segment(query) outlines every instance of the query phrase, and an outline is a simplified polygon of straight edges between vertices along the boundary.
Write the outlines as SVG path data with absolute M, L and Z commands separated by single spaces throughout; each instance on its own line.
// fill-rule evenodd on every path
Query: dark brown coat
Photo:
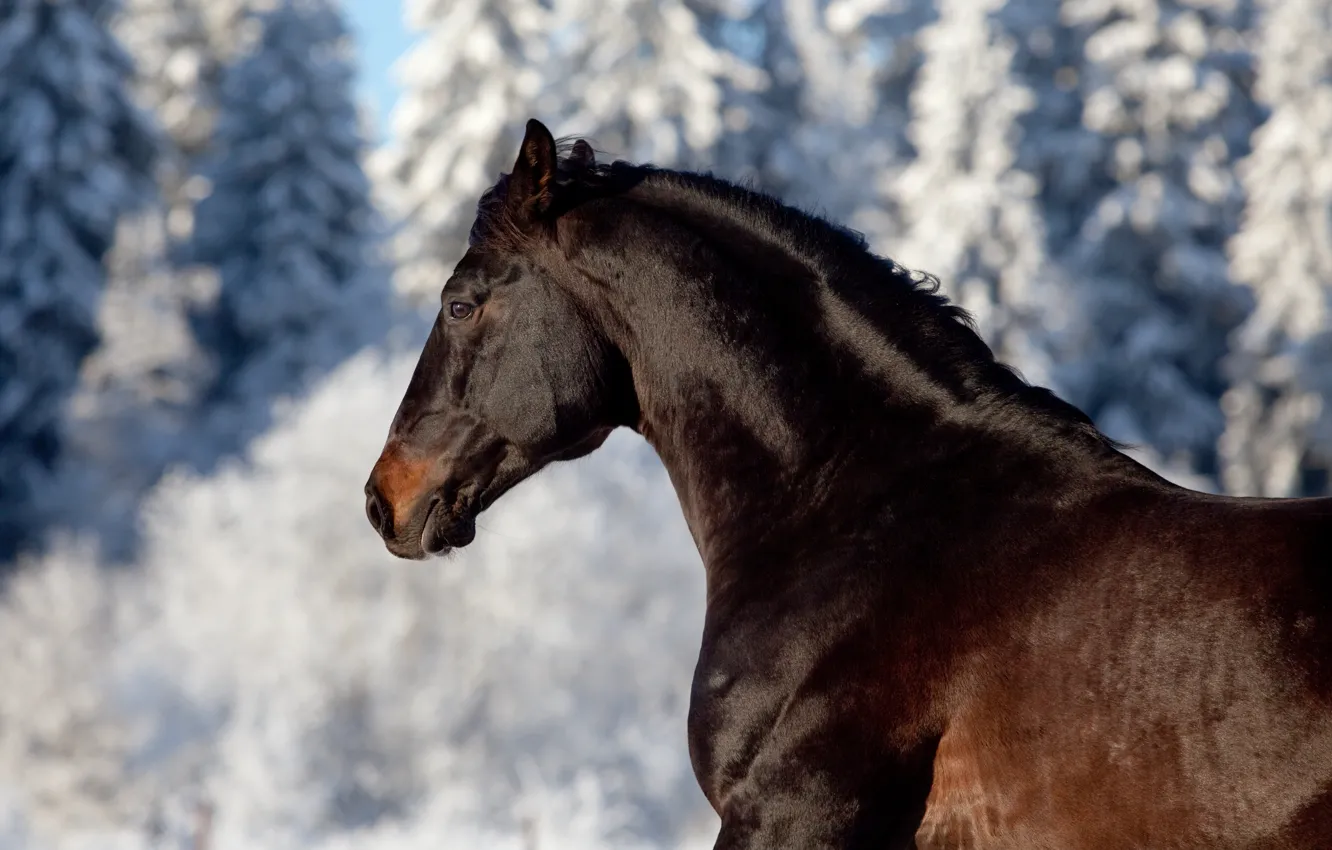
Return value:
M 1080 412 L 1000 365 L 960 312 L 899 266 L 871 254 L 857 235 L 716 178 L 623 164 L 599 165 L 581 141 L 562 159 L 547 129 L 532 121 L 513 172 L 482 200 L 472 246 L 443 289 L 442 309 L 367 487 L 367 513 L 393 553 L 416 559 L 470 542 L 477 513 L 546 464 L 590 453 L 614 427 L 633 427 L 653 445 L 668 470 L 707 570 L 708 608 L 690 709 L 689 746 L 699 783 L 723 820 L 717 848 L 1009 848 L 1031 850 L 1332 848 L 1332 500 L 1244 500 L 1192 492 L 1170 484 L 1126 456 Z

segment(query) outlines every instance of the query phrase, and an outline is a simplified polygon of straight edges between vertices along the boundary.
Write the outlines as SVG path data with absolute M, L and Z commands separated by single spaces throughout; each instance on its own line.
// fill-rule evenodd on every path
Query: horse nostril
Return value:
M 391 513 L 377 489 L 370 485 L 367 489 L 366 514 L 370 523 L 381 536 L 386 537 L 391 533 L 392 520 Z

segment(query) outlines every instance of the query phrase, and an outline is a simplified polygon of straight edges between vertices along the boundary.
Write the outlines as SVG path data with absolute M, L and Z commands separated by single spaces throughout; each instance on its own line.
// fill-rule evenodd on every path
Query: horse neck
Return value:
M 872 509 L 846 513 L 846 503 L 879 504 L 885 513 L 908 513 L 920 480 L 966 479 L 971 487 L 1008 486 L 1016 465 L 1030 484 L 1088 471 L 1112 452 L 1082 429 L 1054 421 L 999 386 L 1007 372 L 978 354 L 984 344 L 959 344 L 969 332 L 920 292 L 889 289 L 880 281 L 820 281 L 784 279 L 780 268 L 696 268 L 697 257 L 675 258 L 642 242 L 615 251 L 616 272 L 592 275 L 615 285 L 598 287 L 612 338 L 629 362 L 640 414 L 637 429 L 656 450 L 668 471 L 701 554 L 708 566 L 766 547 L 784 557 L 796 557 L 802 528 L 817 527 L 823 541 L 840 533 L 854 537 L 879 520 Z

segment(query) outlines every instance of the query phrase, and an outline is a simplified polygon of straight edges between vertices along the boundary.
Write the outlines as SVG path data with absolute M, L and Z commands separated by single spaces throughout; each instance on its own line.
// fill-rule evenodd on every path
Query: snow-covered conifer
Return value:
M 1083 0 L 1063 4 L 1047 0 L 1013 0 L 998 16 L 1021 37 L 1014 70 L 1037 95 L 1036 107 L 1024 117 L 1018 166 L 1037 176 L 1049 254 L 1078 297 L 1081 326 L 1072 328 L 1057 383 L 1113 436 L 1153 447 L 1166 461 L 1216 475 L 1215 445 L 1224 425 L 1219 403 L 1226 384 L 1219 365 L 1229 334 L 1244 318 L 1252 301 L 1229 277 L 1223 246 L 1237 228 L 1244 198 L 1232 166 L 1247 151 L 1249 134 L 1261 116 L 1251 96 L 1251 56 L 1243 36 L 1250 24 L 1248 4 L 1229 0 Z
M 1227 490 L 1246 495 L 1284 496 L 1320 492 L 1328 487 L 1326 472 L 1332 465 L 1332 310 L 1332 82 L 1332 5 L 1324 0 L 1263 2 L 1259 28 L 1256 93 L 1272 113 L 1253 135 L 1253 152 L 1238 165 L 1247 198 L 1241 231 L 1230 242 L 1233 275 L 1252 289 L 1258 306 L 1233 338 L 1228 366 L 1234 383 L 1224 400 L 1228 428 L 1220 444 Z
M 403 225 L 396 247 L 398 289 L 414 299 L 431 302 L 463 251 L 478 197 L 511 165 L 527 118 L 539 117 L 558 135 L 581 135 L 616 158 L 654 161 L 662 165 L 701 164 L 722 132 L 722 78 L 755 84 L 759 75 L 706 38 L 692 9 L 680 0 L 556 0 L 546 3 L 535 0 L 407 0 L 408 24 L 423 35 L 400 66 L 404 90 L 394 116 L 394 143 L 377 158 L 376 170 L 388 185 L 386 195 Z
M 809 0 L 763 3 L 714 0 L 699 17 L 710 40 L 759 72 L 723 79 L 722 134 L 715 144 L 712 166 L 728 177 L 745 179 L 795 205 L 820 213 L 863 232 L 875 250 L 896 257 L 902 229 L 892 187 L 912 152 L 907 133 L 910 92 L 921 63 L 919 32 L 935 13 L 927 0 L 845 0 L 833 3 Z
M 466 235 L 472 223 L 477 199 L 512 162 L 526 118 L 538 115 L 548 122 L 552 118 L 537 106 L 550 12 L 536 0 L 405 0 L 408 28 L 421 33 L 420 41 L 400 60 L 398 71 L 403 89 L 393 116 L 393 144 L 375 155 L 374 166 L 393 214 L 404 224 L 394 244 L 397 288 L 412 297 L 427 301 L 434 298 L 465 248 Z
M 346 55 L 346 33 L 338 8 L 324 0 L 288 0 L 273 10 L 254 15 L 259 34 L 249 52 L 222 71 L 217 129 L 208 163 L 202 168 L 212 190 L 196 207 L 193 234 L 181 253 L 186 261 L 214 266 L 220 278 L 216 302 L 193 315 L 200 344 L 213 356 L 216 373 L 208 399 L 243 405 L 297 389 L 384 329 L 385 288 L 372 254 L 377 225 L 361 160 L 363 144 L 351 89 L 353 68 Z
M 174 149 L 186 157 L 196 156 L 207 147 L 212 134 L 213 92 L 218 70 L 218 62 L 210 43 L 208 28 L 199 0 L 125 0 L 116 32 L 138 67 L 136 89 L 144 104 L 156 114 L 159 122 L 174 144 Z
M 113 0 L 70 0 L 58 4 L 36 0 L 0 0 L 0 561 L 20 547 L 38 527 L 33 500 L 60 453 L 62 408 L 77 383 L 81 363 L 98 342 L 96 318 L 105 278 L 102 262 L 114 238 L 119 218 L 151 200 L 159 134 L 129 97 L 133 63 L 108 29 L 119 5 Z
M 139 102 L 153 113 L 164 130 L 166 142 L 157 171 L 161 202 L 123 221 L 107 261 L 108 280 L 106 304 L 100 319 L 105 344 L 90 361 L 85 390 L 97 398 L 93 417 L 101 426 L 106 410 L 122 401 L 138 406 L 182 402 L 191 394 L 199 367 L 185 319 L 189 303 L 215 284 L 211 269 L 175 269 L 169 259 L 170 243 L 187 237 L 192 229 L 193 209 L 205 181 L 193 175 L 195 164 L 211 143 L 219 66 L 198 0 L 127 0 L 115 30 L 138 66 L 134 89 Z M 155 326 L 156 332 L 145 333 L 145 326 Z
M 1015 49 L 1013 38 L 991 19 L 1002 3 L 994 0 L 942 0 L 938 19 L 919 35 L 925 58 L 911 95 L 912 117 L 909 133 L 916 155 L 893 186 L 906 230 L 892 255 L 909 267 L 927 270 L 940 278 L 944 291 L 970 311 L 983 335 L 1001 358 L 1021 368 L 1027 377 L 1046 386 L 1050 380 L 1049 354 L 1042 335 L 1063 320 L 1069 307 L 1064 287 L 1058 286 L 1046 257 L 1046 236 L 1036 196 L 1037 179 L 1016 166 L 1022 116 L 1035 106 L 1035 94 L 1012 77 L 1011 63 Z

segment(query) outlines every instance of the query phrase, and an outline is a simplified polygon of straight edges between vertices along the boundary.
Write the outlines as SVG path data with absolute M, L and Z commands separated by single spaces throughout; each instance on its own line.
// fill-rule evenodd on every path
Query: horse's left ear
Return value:
M 507 193 L 508 201 L 522 217 L 534 219 L 543 215 L 552 205 L 557 165 L 556 142 L 546 126 L 536 119 L 530 119 L 510 178 Z

